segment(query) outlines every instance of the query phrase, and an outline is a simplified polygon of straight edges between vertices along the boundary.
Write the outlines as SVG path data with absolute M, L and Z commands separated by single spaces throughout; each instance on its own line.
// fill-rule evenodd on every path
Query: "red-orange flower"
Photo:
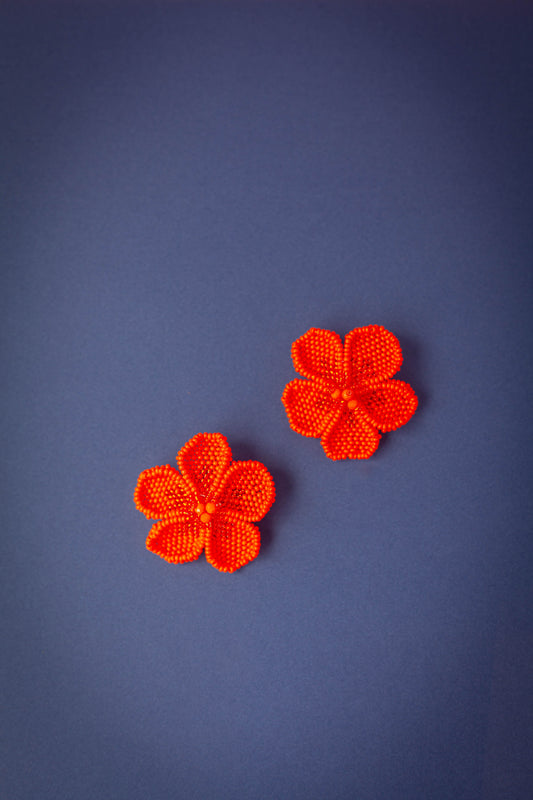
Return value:
M 307 437 L 320 437 L 325 454 L 333 460 L 367 458 L 376 451 L 381 437 L 379 431 L 386 432 L 394 430 L 405 424 L 413 416 L 419 401 L 410 385 L 400 380 L 391 380 L 401 366 L 402 354 L 399 342 L 393 334 L 381 326 L 372 325 L 352 330 L 345 338 L 345 343 L 335 332 L 313 328 L 292 344 L 292 358 L 296 371 L 309 380 L 295 379 L 286 385 L 282 398 L 292 429 Z
M 221 572 L 233 572 L 256 557 L 260 548 L 260 532 L 252 522 L 260 521 L 268 511 L 275 499 L 274 481 L 264 464 L 253 461 L 232 461 L 232 454 L 225 437 L 218 433 L 200 433 L 187 442 L 177 455 L 177 462 L 181 473 L 169 465 L 150 468 L 140 474 L 134 495 L 135 506 L 150 519 L 161 519 L 151 529 L 146 544 L 148 549 L 172 563 L 181 563 L 196 560 L 204 549 L 208 561 Z

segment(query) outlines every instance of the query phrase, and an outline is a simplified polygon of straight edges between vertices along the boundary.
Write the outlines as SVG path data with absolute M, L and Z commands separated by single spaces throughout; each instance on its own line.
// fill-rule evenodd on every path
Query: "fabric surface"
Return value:
M 0 3 L 1 141 L 2 526 L 3 724 L 1 796 L 13 800 L 529 800 L 531 796 L 531 588 L 531 360 L 532 10 L 523 3 L 466 0 L 337 2 L 8 2 Z M 419 406 L 406 425 L 363 428 L 379 445 L 370 459 L 327 459 L 318 439 L 293 432 L 279 397 L 291 380 L 314 381 L 294 371 L 290 346 L 312 328 L 345 336 L 372 325 L 382 326 L 399 341 L 404 361 L 392 378 L 413 387 Z M 178 556 L 199 551 L 207 505 L 185 529 L 175 509 L 192 497 L 180 481 L 172 483 L 173 506 L 158 494 L 149 523 L 131 501 L 141 471 L 176 464 L 176 453 L 200 431 L 223 433 L 235 461 L 263 463 L 275 482 L 276 501 L 262 521 L 239 520 L 240 537 L 254 553 L 254 525 L 262 538 L 258 557 L 230 575 L 213 568 L 207 558 L 224 564 L 226 532 L 188 564 L 170 563 L 145 549 L 150 528 L 175 515 L 161 535 Z M 324 341 L 324 365 L 335 384 L 339 367 Z M 193 486 L 220 480 L 215 471 L 194 472 Z

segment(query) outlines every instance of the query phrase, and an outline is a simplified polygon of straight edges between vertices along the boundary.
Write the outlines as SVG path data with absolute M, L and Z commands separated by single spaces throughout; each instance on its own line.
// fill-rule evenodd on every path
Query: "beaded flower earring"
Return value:
M 393 431 L 408 422 L 415 412 L 419 400 L 409 384 L 391 377 L 399 371 L 403 358 L 398 339 L 382 326 L 373 325 L 352 330 L 345 338 L 344 345 L 337 333 L 313 327 L 293 343 L 291 352 L 295 370 L 307 380 L 295 379 L 286 385 L 282 398 L 291 428 L 304 436 L 320 438 L 325 453 L 332 460 L 369 458 L 377 448 L 381 437 L 379 431 L 386 432 Z
M 168 465 L 150 468 L 140 474 L 134 495 L 135 506 L 148 518 L 161 520 L 151 527 L 146 544 L 148 549 L 171 563 L 183 563 L 196 560 L 204 549 L 208 562 L 221 572 L 233 572 L 255 558 L 260 550 L 260 531 L 253 523 L 263 518 L 275 500 L 275 486 L 271 475 L 262 463 L 253 461 L 232 461 L 232 453 L 225 437 L 219 433 L 199 433 L 186 443 L 176 456 L 180 472 Z

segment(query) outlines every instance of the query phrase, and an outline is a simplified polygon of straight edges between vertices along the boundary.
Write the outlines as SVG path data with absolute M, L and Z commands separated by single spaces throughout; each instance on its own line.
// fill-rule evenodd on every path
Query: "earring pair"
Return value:
M 196 560 L 204 549 L 208 562 L 222 572 L 233 572 L 253 560 L 260 551 L 260 531 L 254 523 L 263 519 L 275 500 L 274 480 L 263 463 L 255 461 L 234 461 L 227 439 L 221 433 L 198 433 L 183 446 L 176 457 L 179 471 L 168 465 L 150 468 L 140 474 L 134 494 L 135 506 L 149 519 L 158 520 L 149 531 L 146 548 L 173 564 Z M 381 325 L 353 329 L 342 341 L 337 333 L 313 327 L 292 344 L 291 354 L 295 369 L 303 377 L 289 381 L 281 398 L 292 430 L 304 436 L 320 438 L 325 454 L 332 460 L 370 458 L 378 447 L 382 432 L 392 431 L 407 423 L 417 409 L 418 399 L 409 383 L 393 379 L 404 360 L 398 339 Z

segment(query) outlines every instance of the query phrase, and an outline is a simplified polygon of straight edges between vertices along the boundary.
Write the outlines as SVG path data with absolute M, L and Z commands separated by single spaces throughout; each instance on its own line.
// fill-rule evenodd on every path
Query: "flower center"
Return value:
M 203 524 L 207 524 L 211 522 L 211 515 L 215 512 L 216 508 L 215 504 L 211 502 L 205 504 L 201 502 L 196 506 L 195 511 Z
M 331 397 L 336 401 L 340 396 L 346 402 L 349 410 L 352 410 L 357 407 L 358 403 L 355 397 L 355 392 L 351 389 L 345 389 L 341 391 L 338 387 L 332 392 Z

